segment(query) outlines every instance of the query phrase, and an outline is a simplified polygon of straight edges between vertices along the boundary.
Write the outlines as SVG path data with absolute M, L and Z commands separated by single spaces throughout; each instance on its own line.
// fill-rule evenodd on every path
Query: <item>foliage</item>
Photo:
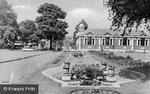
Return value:
M 18 30 L 17 17 L 16 13 L 13 11 L 11 5 L 10 6 L 7 2 L 7 0 L 1 0 L 0 3 L 0 48 L 9 48 L 7 49 L 12 48 L 10 49 L 14 48 L 14 42 L 17 38 L 18 34 Z
M 135 77 L 134 77 L 132 72 L 125 70 L 121 70 L 118 75 L 121 77 L 131 79 L 135 79 Z
M 5 48 L 9 49 L 9 48 L 13 49 L 14 47 L 14 43 L 16 39 L 17 41 L 17 35 L 18 35 L 16 31 L 13 27 L 6 26 L 2 26 L 1 29 L 1 33 L 0 31 L 1 35 L 1 39 L 0 37 L 1 43 L 0 44 L 0 48 Z
M 77 65 L 73 66 L 71 70 L 71 74 L 73 77 L 75 74 L 77 78 L 75 79 L 82 80 L 91 80 L 96 79 L 96 74 L 98 74 L 99 68 L 98 70 L 97 65 L 92 65 L 94 64 L 90 65 L 86 65 L 84 64 L 82 65 Z M 102 73 L 101 75 L 103 75 Z
M 101 85 L 100 79 L 99 81 L 97 78 L 99 76 L 104 76 L 103 71 L 99 69 L 98 65 L 93 65 L 95 64 L 90 65 L 86 65 L 85 64 L 81 65 L 76 65 L 72 67 L 71 72 L 71 80 L 79 80 L 80 81 L 80 85 L 90 85 L 88 86 L 95 85 Z M 104 78 L 101 80 L 106 80 Z M 75 79 L 74 77 L 75 75 Z M 99 73 L 100 72 L 102 73 Z
M 8 25 L 13 27 L 17 26 L 17 20 L 16 22 L 17 18 L 17 17 L 16 13 L 12 10 L 11 4 L 10 6 L 7 2 L 7 0 L 1 0 L 0 3 L 1 1 L 0 6 L 0 25 L 3 26 L 7 26 Z
M 28 41 L 32 43 L 32 42 L 37 43 L 40 41 L 39 37 L 35 34 L 31 34 L 33 35 L 30 35 L 27 37 Z
M 40 38 L 44 38 L 50 40 L 50 49 L 52 49 L 52 42 L 55 40 L 60 40 L 64 39 L 65 35 L 69 32 L 66 31 L 66 29 L 68 26 L 68 24 L 64 21 L 61 19 L 65 19 L 66 15 L 66 11 L 65 13 L 62 9 L 55 5 L 53 4 L 45 3 L 41 5 L 37 11 L 37 12 L 41 15 L 36 18 L 36 22 L 38 26 L 38 36 L 39 34 Z
M 144 23 L 146 29 L 150 29 L 149 25 L 150 21 L 150 0 L 104 0 L 106 6 L 108 6 L 109 10 L 109 17 L 112 22 L 112 24 L 111 28 L 115 30 L 121 29 L 124 28 L 124 30 L 123 34 L 125 34 L 126 30 L 127 29 L 129 29 L 130 33 L 131 31 L 134 26 L 137 30 L 138 29 L 140 25 Z
M 21 40 L 24 42 L 28 43 L 29 42 L 38 42 L 39 39 L 37 35 L 36 37 L 36 31 L 37 31 L 35 22 L 31 20 L 26 20 L 21 22 L 20 21 L 19 26 L 21 36 Z
M 71 54 L 74 56 L 72 57 L 83 57 L 84 56 L 83 53 L 79 52 L 75 52 Z
M 90 86 L 94 83 L 90 80 L 84 80 L 80 82 L 80 85 L 82 85 L 85 86 L 83 85 Z
M 105 59 L 109 61 L 111 64 L 115 64 L 122 67 L 137 67 L 150 66 L 150 62 L 143 62 L 140 60 L 135 60 L 130 56 L 122 57 L 124 56 L 117 56 L 113 54 L 99 51 L 89 51 L 90 53 Z

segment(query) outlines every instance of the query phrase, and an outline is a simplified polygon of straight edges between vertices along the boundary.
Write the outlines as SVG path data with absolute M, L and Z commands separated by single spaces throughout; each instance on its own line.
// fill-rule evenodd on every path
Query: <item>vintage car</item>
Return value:
M 37 45 L 34 43 L 29 43 L 25 46 L 24 47 L 22 50 L 25 51 L 35 51 L 37 49 Z

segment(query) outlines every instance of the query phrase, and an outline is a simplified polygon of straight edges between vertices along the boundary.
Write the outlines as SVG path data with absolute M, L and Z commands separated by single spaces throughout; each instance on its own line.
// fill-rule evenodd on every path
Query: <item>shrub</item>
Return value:
M 90 80 L 83 80 L 80 82 L 80 86 L 81 85 L 91 86 L 93 82 Z
M 135 79 L 130 71 L 125 70 L 121 70 L 118 75 L 121 77 L 131 79 Z
M 150 65 L 149 61 L 148 63 L 143 62 L 140 60 L 135 60 L 130 56 L 129 55 L 125 57 L 121 56 L 119 56 L 113 55 L 115 54 L 111 52 L 107 53 L 109 52 L 99 51 L 89 51 L 90 53 L 96 55 L 109 61 L 112 63 L 114 63 L 118 65 L 118 66 L 133 67 L 137 67 L 150 66 Z

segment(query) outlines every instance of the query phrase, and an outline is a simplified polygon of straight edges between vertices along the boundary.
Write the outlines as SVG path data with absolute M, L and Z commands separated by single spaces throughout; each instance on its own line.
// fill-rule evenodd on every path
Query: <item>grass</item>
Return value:
M 55 64 L 59 63 L 62 59 L 63 57 L 64 59 L 65 55 L 61 55 L 52 63 Z
M 31 57 L 31 56 L 35 56 L 35 55 L 44 53 L 46 52 L 38 52 L 40 51 L 36 52 L 38 51 L 32 52 L 26 52 L 19 50 L 8 50 L 0 49 L 0 63 L 11 62 L 15 60 L 18 60 Z
M 138 68 L 130 68 L 130 70 L 136 71 L 144 74 L 145 76 L 145 78 L 141 80 L 144 82 L 149 81 L 150 79 L 150 67 L 140 67 Z M 138 76 L 137 74 L 136 76 Z
M 125 57 L 129 55 L 136 60 L 140 59 L 140 60 L 148 62 L 146 61 L 150 61 L 150 57 L 149 59 L 150 55 L 149 53 L 144 53 L 146 54 L 142 53 L 125 53 L 121 52 L 123 53 L 117 52 L 115 52 L 115 55 L 121 56 Z

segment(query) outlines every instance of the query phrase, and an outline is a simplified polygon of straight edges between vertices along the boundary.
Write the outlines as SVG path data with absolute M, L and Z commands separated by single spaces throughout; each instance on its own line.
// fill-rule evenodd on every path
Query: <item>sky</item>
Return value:
M 73 35 L 71 34 L 75 31 L 75 27 L 83 18 L 87 23 L 89 28 L 91 29 L 96 28 L 96 29 L 101 28 L 109 28 L 111 24 L 111 23 L 108 19 L 108 10 L 103 4 L 103 0 L 7 0 L 10 5 L 11 3 L 12 7 L 17 14 L 18 18 L 17 21 L 20 22 L 26 19 L 28 19 L 35 20 L 35 19 L 39 14 L 37 12 L 38 7 L 44 3 L 46 2 L 48 3 L 52 3 L 59 6 L 60 7 L 66 12 L 67 12 L 67 16 L 65 20 L 68 24 L 69 26 L 67 30 L 69 33 L 69 35 Z

